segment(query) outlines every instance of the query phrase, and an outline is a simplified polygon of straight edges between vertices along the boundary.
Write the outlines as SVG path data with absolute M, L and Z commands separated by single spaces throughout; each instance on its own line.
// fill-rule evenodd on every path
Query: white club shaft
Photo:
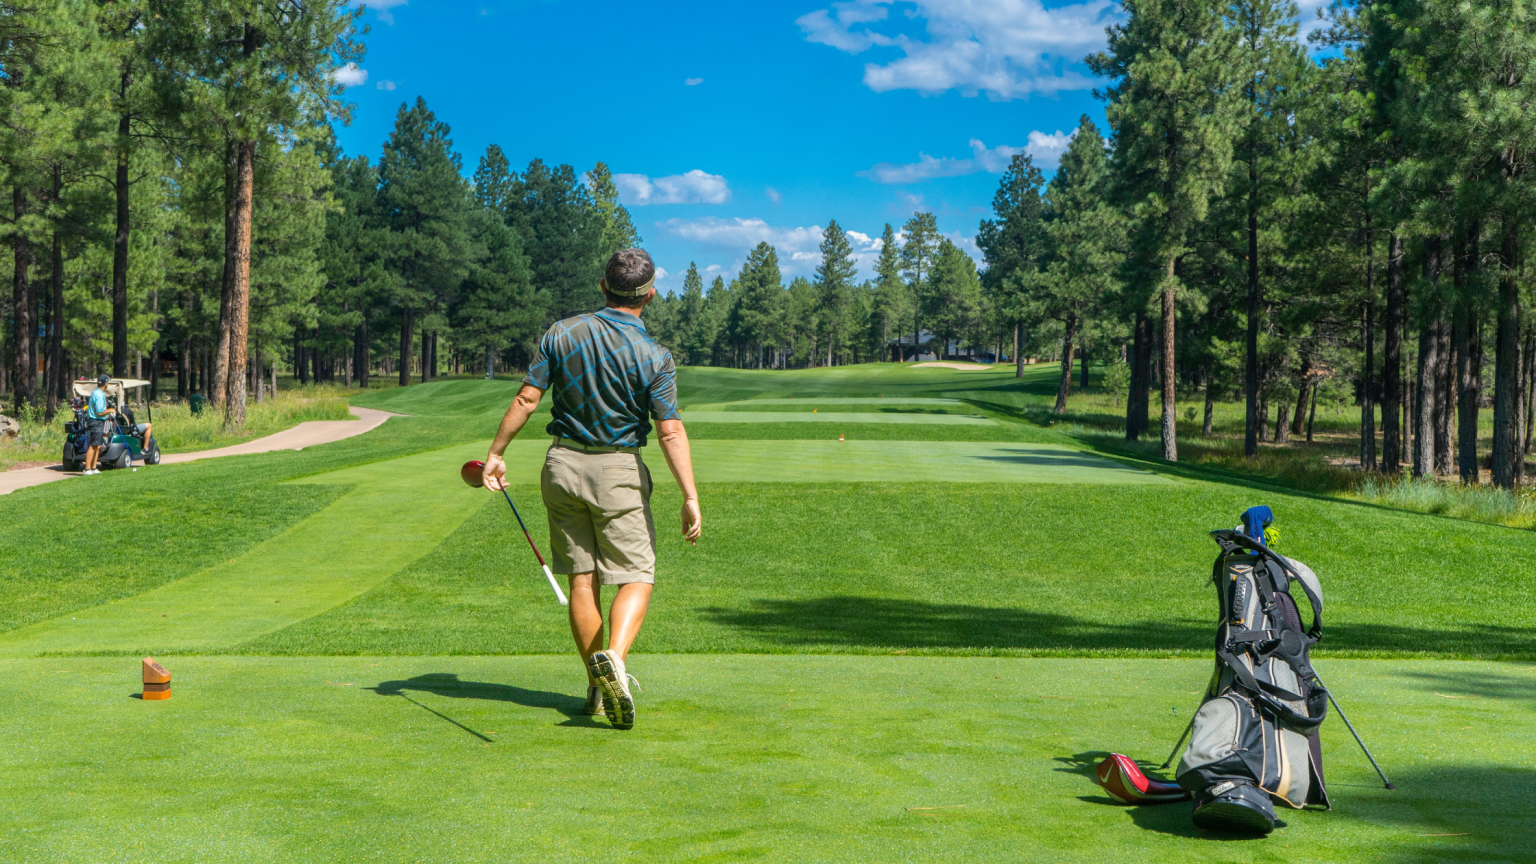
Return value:
M 554 575 L 548 566 L 544 564 L 543 571 L 556 595 L 560 605 L 567 606 L 567 599 L 560 587 Z

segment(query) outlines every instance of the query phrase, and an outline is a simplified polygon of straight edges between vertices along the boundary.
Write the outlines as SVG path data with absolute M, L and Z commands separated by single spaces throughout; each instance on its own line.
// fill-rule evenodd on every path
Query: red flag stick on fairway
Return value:
M 566 606 L 567 600 L 554 575 L 542 557 L 503 483 L 501 490 L 542 570 L 561 605 Z M 473 459 L 461 466 L 461 477 L 470 487 L 483 488 L 483 479 L 484 463 Z

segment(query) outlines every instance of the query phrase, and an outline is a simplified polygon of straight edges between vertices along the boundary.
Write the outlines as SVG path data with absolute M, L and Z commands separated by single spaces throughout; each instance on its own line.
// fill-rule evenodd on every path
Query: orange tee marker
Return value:
M 170 691 L 171 673 L 152 658 L 145 657 L 142 664 L 143 672 L 143 686 L 142 699 L 147 700 L 164 700 L 170 698 Z

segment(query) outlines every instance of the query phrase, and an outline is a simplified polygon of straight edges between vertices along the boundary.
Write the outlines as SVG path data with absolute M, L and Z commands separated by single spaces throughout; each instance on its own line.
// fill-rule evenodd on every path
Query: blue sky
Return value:
M 1048 173 L 1084 112 L 1102 126 L 1103 111 L 1081 57 L 1103 46 L 1105 26 L 1121 15 L 1118 5 L 1106 1 L 956 0 L 724 3 L 677 0 L 663 4 L 558 0 L 380 0 L 365 11 L 367 56 L 357 69 L 341 70 L 356 116 L 338 135 L 347 152 L 377 157 L 400 105 L 422 95 L 440 119 L 450 124 L 468 174 L 488 144 L 498 144 L 519 170 L 535 157 L 587 171 L 600 159 L 614 172 L 643 242 L 665 273 L 658 283 L 664 291 L 678 290 L 688 263 L 730 276 L 759 239 L 778 246 L 786 276 L 811 275 L 822 228 L 833 218 L 854 236 L 864 278 L 885 222 L 897 227 L 917 209 L 935 212 L 941 231 L 969 248 L 1010 154 L 1029 151 Z

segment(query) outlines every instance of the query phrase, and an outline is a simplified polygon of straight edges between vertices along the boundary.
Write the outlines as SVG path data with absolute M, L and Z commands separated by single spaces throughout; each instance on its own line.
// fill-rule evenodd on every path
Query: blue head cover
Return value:
M 1243 532 L 1248 536 L 1262 545 L 1266 545 L 1264 529 L 1273 523 L 1274 518 L 1271 509 L 1263 505 L 1250 508 L 1242 514 Z

